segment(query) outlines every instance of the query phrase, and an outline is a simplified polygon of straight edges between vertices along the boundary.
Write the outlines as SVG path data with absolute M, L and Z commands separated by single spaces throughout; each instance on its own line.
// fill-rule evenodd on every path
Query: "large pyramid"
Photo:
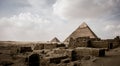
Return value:
M 60 42 L 55 36 L 50 42 Z
M 84 21 L 69 37 L 66 38 L 64 42 L 69 42 L 69 39 L 72 38 L 74 39 L 80 37 L 84 37 L 97 38 L 97 36 L 95 34 Z

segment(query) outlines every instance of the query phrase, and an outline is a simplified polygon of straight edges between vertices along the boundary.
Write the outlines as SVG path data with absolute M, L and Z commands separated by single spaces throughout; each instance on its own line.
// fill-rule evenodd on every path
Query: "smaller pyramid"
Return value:
M 55 36 L 50 42 L 60 42 Z

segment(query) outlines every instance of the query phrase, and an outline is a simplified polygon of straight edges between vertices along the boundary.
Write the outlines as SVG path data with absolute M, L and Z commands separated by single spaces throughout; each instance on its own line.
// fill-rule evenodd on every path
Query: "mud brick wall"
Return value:
M 84 56 L 90 55 L 95 56 L 105 56 L 105 50 L 104 49 L 94 48 L 89 48 L 81 47 L 77 47 L 79 48 L 75 48 L 76 56 L 80 59 L 79 57 Z
M 116 39 L 112 40 L 105 40 L 108 41 L 109 44 L 113 44 L 113 48 L 115 48 L 119 46 L 120 44 L 119 40 L 114 40 Z
M 70 48 L 83 47 L 87 47 L 88 45 L 87 41 L 82 41 L 78 39 L 70 39 L 70 41 L 68 47 Z
M 80 37 L 75 39 L 71 38 L 70 39 L 68 47 L 70 48 L 83 47 L 87 47 L 100 48 L 104 48 L 111 49 L 119 46 L 120 44 L 120 40 L 118 39 L 109 39 L 103 40 L 99 39 L 95 39 L 83 38 Z
M 58 49 L 54 49 L 54 53 L 57 54 L 61 54 L 69 56 L 67 57 L 72 57 L 73 53 L 74 53 L 74 49 L 62 49 L 56 48 Z
M 72 59 L 70 60 L 75 60 L 76 58 L 75 59 L 76 54 L 74 50 L 75 49 L 58 49 L 60 48 L 54 50 L 55 55 L 56 54 L 60 54 L 68 56 L 70 58 Z
M 88 45 L 88 43 L 84 41 L 80 41 L 82 42 L 76 42 L 73 44 L 69 44 L 68 47 L 70 48 L 83 47 L 87 47 Z
M 75 48 L 76 56 L 79 61 L 83 56 L 90 55 L 91 55 L 91 49 L 83 47 L 77 47 L 79 48 Z
M 88 45 L 86 41 L 76 41 L 74 44 L 75 49 L 77 47 L 87 47 Z
M 114 41 L 113 44 L 113 48 L 115 48 L 119 46 L 120 44 L 118 41 Z
M 40 44 L 36 44 L 36 47 L 35 45 L 34 50 L 38 50 L 47 49 L 53 49 L 59 47 L 57 43 L 38 43 Z M 60 44 L 59 43 L 59 45 L 60 45 Z
M 105 56 L 105 49 L 100 49 L 94 48 L 90 51 L 92 51 L 91 55 L 96 56 Z
M 108 48 L 108 41 L 104 41 L 100 40 L 102 41 L 92 41 L 91 44 L 93 48 Z
M 93 48 L 106 48 L 110 49 L 110 44 L 112 44 L 111 48 L 115 48 L 119 46 L 120 44 L 119 40 L 109 39 L 110 40 L 105 40 L 95 41 L 91 41 L 91 44 Z

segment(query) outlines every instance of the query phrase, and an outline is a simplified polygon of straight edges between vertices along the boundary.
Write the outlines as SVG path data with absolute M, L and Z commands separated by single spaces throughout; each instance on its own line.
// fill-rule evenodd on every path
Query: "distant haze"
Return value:
M 8 40 L 27 41 L 48 41 L 56 37 L 60 40 L 62 41 L 70 35 L 82 22 L 86 22 L 96 35 L 101 38 L 113 38 L 118 35 L 120 36 L 120 0 L 0 0 L 0 40 Z

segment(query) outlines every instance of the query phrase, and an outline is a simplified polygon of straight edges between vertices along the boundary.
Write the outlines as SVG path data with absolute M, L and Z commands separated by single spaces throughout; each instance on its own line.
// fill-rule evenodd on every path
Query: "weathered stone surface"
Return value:
M 61 61 L 62 59 L 66 59 L 68 57 L 66 55 L 58 54 L 53 54 L 53 55 L 48 57 L 44 57 L 45 60 L 46 58 L 47 62 L 52 63 L 58 64 L 62 62 Z
M 31 47 L 21 47 L 20 49 L 20 53 L 31 52 L 33 51 Z
M 44 44 L 42 43 L 38 44 L 36 44 L 35 48 L 34 46 L 34 50 L 40 50 L 44 49 Z
M 94 48 L 89 48 L 83 47 L 79 47 L 75 49 L 75 51 L 78 57 L 81 56 L 85 56 L 89 55 L 96 56 L 105 56 L 105 50 L 104 49 Z
M 69 39 L 72 38 L 74 39 L 80 37 L 84 37 L 97 38 L 97 36 L 95 34 L 89 27 L 86 23 L 82 23 L 70 36 L 66 38 L 64 42 L 69 42 Z
M 70 39 L 68 47 L 70 48 L 83 47 L 92 47 L 91 40 L 89 37 L 79 37 L 75 39 L 72 38 Z

